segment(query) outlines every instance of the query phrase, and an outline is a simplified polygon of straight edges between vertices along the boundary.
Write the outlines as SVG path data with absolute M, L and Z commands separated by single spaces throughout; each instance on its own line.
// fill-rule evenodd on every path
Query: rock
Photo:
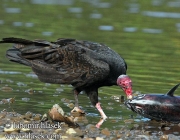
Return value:
M 135 121 L 132 119 L 127 119 L 123 121 L 126 123 L 133 123 Z
M 76 134 L 76 132 L 73 128 L 69 128 L 66 132 L 68 134 Z
M 170 130 L 170 127 L 164 127 L 164 130 Z
M 110 131 L 106 128 L 102 130 L 101 131 L 102 134 L 107 136 L 108 138 L 110 135 Z
M 160 140 L 168 140 L 168 138 L 169 140 L 168 135 L 162 135 L 160 138 Z
M 34 94 L 34 90 L 31 88 L 32 89 L 28 89 L 24 92 L 27 92 L 29 94 Z
M 41 115 L 40 114 L 36 114 L 33 118 L 36 122 L 37 121 L 41 120 Z
M 57 104 L 55 104 L 48 113 L 50 117 L 53 121 L 64 122 L 70 126 L 75 127 L 79 126 L 75 123 L 74 122 L 74 117 L 70 117 L 64 116 L 64 112 L 61 107 Z
M 26 132 L 30 132 L 32 131 L 28 128 L 21 128 L 21 131 Z
M 78 128 L 76 129 L 70 128 L 66 131 L 66 135 L 67 134 L 80 137 L 83 136 L 83 132 Z
M 4 132 L 10 133 L 15 132 L 19 132 L 21 130 L 18 128 L 16 128 L 12 125 L 14 124 L 10 124 L 8 125 L 7 123 L 5 128 L 4 126 Z
M 116 135 L 117 139 L 120 139 L 122 136 L 122 134 L 118 134 Z
M 98 137 L 96 137 L 96 140 L 104 140 L 104 138 Z
M 1 112 L 0 115 L 0 119 L 1 119 L 5 118 L 6 114 L 6 112 Z
M 74 108 L 74 104 L 72 103 L 70 103 L 66 105 L 71 109 Z
M 82 131 L 83 130 L 81 130 L 78 128 L 75 129 L 76 133 L 76 136 L 81 137 L 84 135 Z
M 55 133 L 58 134 L 63 132 L 64 131 L 60 128 L 59 128 L 55 130 Z
M 2 91 L 7 92 L 11 92 L 13 89 L 12 88 L 8 86 L 5 86 L 1 88 Z
M 48 120 L 48 117 L 46 113 L 42 116 L 41 121 L 42 122 L 44 122 Z
M 68 139 L 68 136 L 64 135 L 62 135 L 61 138 L 62 140 L 67 139 Z
M 96 126 L 92 124 L 88 124 L 86 127 L 86 129 L 96 129 Z
M 53 105 L 54 106 L 50 109 L 52 110 L 49 110 L 49 116 L 50 116 L 52 120 L 56 121 L 60 121 L 63 122 L 64 120 L 64 112 L 61 107 L 57 104 Z
M 95 140 L 92 138 L 85 138 L 82 140 Z

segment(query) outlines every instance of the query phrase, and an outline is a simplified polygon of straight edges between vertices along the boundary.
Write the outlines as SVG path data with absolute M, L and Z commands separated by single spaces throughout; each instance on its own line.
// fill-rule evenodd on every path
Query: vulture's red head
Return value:
M 132 82 L 130 78 L 128 77 L 130 76 L 124 75 L 120 75 L 117 79 L 117 85 L 121 87 L 122 89 L 126 94 L 128 99 L 132 99 Z

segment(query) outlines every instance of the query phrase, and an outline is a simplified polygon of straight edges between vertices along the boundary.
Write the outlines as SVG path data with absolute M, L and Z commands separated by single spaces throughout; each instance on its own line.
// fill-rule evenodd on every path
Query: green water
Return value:
M 177 5 L 173 7 L 169 1 L 161 1 L 157 2 L 149 0 L 145 1 L 127 0 L 118 1 L 114 0 L 109 1 L 105 0 L 99 1 L 77 0 L 67 0 L 65 4 L 39 4 L 33 3 L 33 0 L 11 1 L 2 0 L 0 11 L 0 38 L 7 37 L 20 37 L 28 39 L 46 39 L 50 41 L 54 41 L 58 38 L 75 38 L 81 40 L 87 40 L 104 43 L 119 53 L 126 61 L 128 65 L 128 69 L 127 73 L 131 78 L 133 82 L 133 90 L 143 93 L 166 93 L 171 87 L 180 82 L 180 74 L 179 69 L 180 59 L 180 15 L 180 9 Z M 51 108 L 53 104 L 58 103 L 68 113 L 71 109 L 60 100 L 64 98 L 74 101 L 71 87 L 67 85 L 51 85 L 40 82 L 37 78 L 29 77 L 28 74 L 31 74 L 31 69 L 25 66 L 9 62 L 5 56 L 6 50 L 11 47 L 11 44 L 3 44 L 0 50 L 0 79 L 1 81 L 0 88 L 8 85 L 14 90 L 6 92 L 0 90 L 0 99 L 15 97 L 15 103 L 10 106 L 6 104 L 0 106 L 0 110 L 5 109 L 12 112 L 12 109 L 17 112 L 22 113 L 29 111 L 37 113 L 44 113 Z M 99 91 L 100 100 L 106 114 L 111 118 L 103 124 L 103 127 L 112 128 L 124 123 L 122 118 L 128 119 L 132 115 L 137 116 L 121 104 L 114 101 L 110 96 L 117 95 L 123 95 L 122 90 L 115 86 L 111 87 L 102 87 Z M 89 121 L 95 124 L 98 119 L 98 112 L 91 105 L 89 100 L 85 94 L 79 96 L 80 104 L 87 113 L 90 113 L 88 117 Z M 32 95 L 26 91 L 30 89 L 34 90 Z M 29 99 L 28 101 L 21 100 L 22 98 Z M 111 122 L 114 118 L 117 122 L 115 123 Z M 175 94 L 179 94 L 179 89 Z M 156 12 L 152 16 L 152 12 Z

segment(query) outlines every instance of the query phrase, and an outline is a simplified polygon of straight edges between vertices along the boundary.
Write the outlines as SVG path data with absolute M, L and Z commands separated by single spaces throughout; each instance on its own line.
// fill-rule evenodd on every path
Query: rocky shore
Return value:
M 164 140 L 169 140 L 167 139 L 172 138 L 175 140 L 180 138 L 180 136 L 171 135 L 163 134 L 162 131 L 157 132 L 159 135 L 153 135 L 150 131 L 141 129 L 137 129 L 139 125 L 137 125 L 136 129 L 128 130 L 125 126 L 118 130 L 110 130 L 107 128 L 99 129 L 95 127 L 95 124 L 90 124 L 90 123 L 86 125 L 82 122 L 88 121 L 85 116 L 76 114 L 76 113 L 71 116 L 64 115 L 62 108 L 57 105 L 54 105 L 47 114 L 42 115 L 40 114 L 36 114 L 29 112 L 23 115 L 16 112 L 7 112 L 4 110 L 0 112 L 0 139 L 3 140 L 11 139 L 18 140 L 20 139 L 23 140 L 27 139 L 32 140 L 36 140 L 41 139 L 46 140 L 50 139 L 51 140 L 104 140 L 122 140 L 126 139 L 141 140 L 157 139 Z M 180 124 L 176 126 L 180 128 Z

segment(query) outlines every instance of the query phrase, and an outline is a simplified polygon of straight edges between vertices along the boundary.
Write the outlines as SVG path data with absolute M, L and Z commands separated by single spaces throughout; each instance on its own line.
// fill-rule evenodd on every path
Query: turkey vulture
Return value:
M 132 92 L 131 79 L 126 75 L 127 67 L 126 63 L 123 58 L 110 48 L 103 44 L 87 41 L 81 41 L 74 39 L 65 39 L 61 38 L 54 42 L 49 42 L 45 40 L 41 40 L 37 39 L 33 41 L 19 38 L 9 37 L 11 38 L 3 38 L 0 43 L 14 43 L 13 48 L 6 51 L 6 55 L 9 60 L 18 63 L 25 65 L 30 66 L 35 73 L 38 77 L 40 81 L 49 83 L 62 84 L 70 84 L 74 87 L 75 107 L 72 111 L 81 111 L 78 105 L 78 95 L 81 91 L 85 91 L 89 98 L 92 104 L 97 108 L 100 113 L 103 121 L 107 118 L 107 117 L 103 111 L 98 100 L 98 88 L 104 86 L 119 85 L 126 94 L 128 99 L 132 99 Z M 97 124 L 98 128 L 101 124 Z

